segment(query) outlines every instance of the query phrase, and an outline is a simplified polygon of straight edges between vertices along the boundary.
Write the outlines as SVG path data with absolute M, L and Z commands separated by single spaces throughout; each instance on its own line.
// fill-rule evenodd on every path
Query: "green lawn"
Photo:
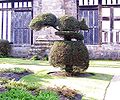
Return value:
M 105 90 L 112 78 L 115 72 L 116 74 L 117 70 L 119 75 L 120 73 L 120 61 L 104 60 L 90 60 L 90 66 L 87 71 L 87 73 L 91 73 L 95 74 L 93 76 L 85 77 L 60 77 L 50 76 L 47 74 L 50 70 L 50 67 L 52 70 L 52 66 L 49 66 L 50 65 L 48 61 L 43 61 L 37 60 L 35 61 L 26 59 L 14 58 L 0 58 L 0 64 L 7 64 L 24 65 L 40 65 L 38 70 L 34 74 L 23 77 L 20 81 L 20 82 L 24 82 L 28 84 L 29 85 L 38 86 L 46 86 L 44 87 L 51 86 L 62 86 L 64 85 L 68 87 L 68 88 L 72 88 L 78 90 L 78 92 L 83 94 L 84 95 L 83 100 L 102 100 L 105 92 Z M 49 69 L 41 70 L 40 67 L 42 66 L 48 66 L 48 68 Z
M 115 61 L 111 60 L 90 60 L 90 66 L 93 67 L 107 67 L 116 68 L 120 68 L 120 60 Z
M 31 60 L 23 58 L 0 58 L 0 64 L 10 64 L 25 65 L 38 65 L 49 66 L 50 65 L 48 61 L 35 60 Z M 115 61 L 109 60 L 90 60 L 90 67 L 105 67 L 116 68 L 120 68 L 120 61 L 119 60 Z
M 11 64 L 24 65 L 43 65 L 48 66 L 49 64 L 49 62 L 47 61 L 33 60 L 22 58 L 0 58 L 0 64 Z

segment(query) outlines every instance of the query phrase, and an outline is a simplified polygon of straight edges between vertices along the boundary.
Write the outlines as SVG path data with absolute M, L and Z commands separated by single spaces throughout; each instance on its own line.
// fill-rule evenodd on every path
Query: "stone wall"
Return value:
M 120 59 L 120 45 L 118 44 L 104 44 L 100 46 L 98 45 L 86 45 L 87 49 L 88 47 L 89 55 L 90 59 L 109 59 L 116 60 Z M 17 57 L 21 57 L 19 56 L 24 57 L 28 57 L 30 58 L 34 55 L 38 55 L 38 56 L 41 60 L 43 56 L 44 57 L 45 55 L 49 55 L 49 53 L 50 45 L 45 44 L 43 45 L 41 41 L 41 45 L 33 45 L 30 47 L 13 47 L 13 51 L 15 51 L 11 53 Z
M 63 0 L 33 0 L 33 15 L 34 17 L 39 14 L 48 13 L 53 13 L 54 14 L 58 17 L 65 15 L 64 3 Z M 33 40 L 34 44 L 36 44 L 36 40 L 38 40 L 41 35 L 45 35 L 46 33 L 46 35 L 51 34 L 53 34 L 53 35 L 55 38 L 54 34 L 55 32 L 56 30 L 52 28 L 43 28 L 42 30 L 35 32 L 34 30 L 33 35 Z
M 27 46 L 23 45 L 24 46 L 20 46 L 10 45 L 12 46 L 12 50 L 11 51 L 10 56 L 17 57 L 27 58 L 29 54 L 29 49 L 30 51 L 31 46 Z
M 65 14 L 69 15 L 70 16 L 75 16 L 73 17 L 77 18 L 77 0 L 64 0 L 65 10 Z
M 56 15 L 58 17 L 60 17 L 66 14 L 69 15 L 73 15 L 71 16 L 77 17 L 77 5 L 76 1 L 78 0 L 33 0 L 33 15 L 34 17 L 39 14 L 48 13 L 52 13 Z M 36 45 L 38 40 L 39 42 L 39 39 L 47 40 L 49 38 L 47 37 L 52 37 L 54 40 L 59 38 L 54 34 L 56 30 L 52 28 L 43 28 L 42 30 L 38 31 L 37 32 L 33 31 L 33 43 L 35 44 L 32 46 L 13 46 L 12 48 L 11 55 L 15 57 L 28 57 L 29 52 L 27 51 L 32 51 L 31 55 L 32 54 L 35 55 L 38 53 L 35 51 L 39 51 L 39 54 L 43 53 L 44 55 L 43 51 L 46 51 L 45 49 L 43 50 L 40 46 L 36 46 L 35 43 Z M 115 60 L 116 59 L 120 59 L 120 49 L 119 51 L 120 45 L 118 44 L 104 44 L 100 46 L 98 45 L 86 45 L 89 51 L 90 59 L 111 59 Z M 43 38 L 44 37 L 46 38 Z
M 33 0 L 33 15 L 34 17 L 38 15 L 39 14 L 48 13 L 52 13 L 56 15 L 58 17 L 60 17 L 66 14 L 72 16 L 77 17 L 77 7 L 76 0 Z M 45 34 L 47 35 L 49 34 L 53 34 L 54 39 L 55 38 L 59 38 L 54 35 L 54 34 L 56 30 L 52 28 L 47 29 L 45 28 L 41 30 L 36 32 L 34 30 L 33 35 L 33 41 L 35 45 L 36 41 L 37 39 L 38 41 L 38 38 Z
M 104 44 L 100 46 L 98 45 L 87 45 L 87 49 L 88 47 L 90 59 L 110 59 L 115 60 L 120 59 L 120 45 L 118 44 Z

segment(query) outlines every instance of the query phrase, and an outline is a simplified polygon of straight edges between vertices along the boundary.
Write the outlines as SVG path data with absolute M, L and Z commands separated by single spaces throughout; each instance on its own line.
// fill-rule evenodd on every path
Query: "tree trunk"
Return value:
M 72 65 L 66 65 L 65 70 L 67 73 L 72 73 L 73 72 L 73 68 Z

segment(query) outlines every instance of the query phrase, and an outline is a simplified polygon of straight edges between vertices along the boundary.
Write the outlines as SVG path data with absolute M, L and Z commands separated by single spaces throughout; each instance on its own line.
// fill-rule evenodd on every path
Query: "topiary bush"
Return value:
M 75 18 L 71 16 L 68 16 L 66 15 L 58 19 L 54 15 L 49 13 L 50 14 L 43 14 L 42 16 L 38 16 L 32 20 L 30 26 L 32 29 L 39 30 L 43 27 L 50 26 L 58 30 L 55 34 L 63 38 L 64 39 L 63 41 L 59 41 L 55 42 L 54 43 L 50 51 L 49 58 L 49 62 L 55 67 L 59 67 L 64 68 L 66 72 L 70 73 L 74 73 L 74 69 L 79 69 L 80 71 L 84 71 L 88 68 L 89 64 L 89 56 L 88 51 L 85 45 L 84 45 L 82 40 L 84 39 L 83 35 L 77 31 L 82 30 L 88 30 L 88 26 L 87 26 L 85 21 L 84 19 L 80 21 L 79 21 Z M 75 39 L 75 41 L 72 40 Z
M 87 26 L 85 21 L 84 19 L 80 21 L 79 21 L 73 17 L 69 16 L 64 16 L 59 19 L 59 26 L 58 26 L 60 30 L 61 31 L 56 32 L 56 36 L 57 35 L 63 38 L 64 40 L 65 41 L 60 41 L 54 42 L 54 44 L 51 49 L 49 56 L 49 60 L 52 66 L 53 65 L 54 67 L 58 67 L 58 66 L 64 69 L 65 69 L 65 71 L 69 73 L 82 72 L 86 70 L 89 66 L 89 56 L 88 51 L 85 45 L 84 45 L 82 40 L 84 39 L 83 35 L 77 31 L 80 30 L 88 30 L 88 26 Z M 72 41 L 72 39 L 76 39 L 76 41 Z M 76 70 L 77 68 L 77 72 Z
M 49 58 L 50 58 L 50 62 L 54 67 L 58 67 L 65 68 L 66 71 L 68 72 L 72 72 L 73 70 L 73 66 L 76 67 L 80 67 L 81 69 L 81 71 L 83 71 L 87 69 L 89 65 L 89 60 L 88 51 L 86 47 L 84 46 L 83 42 L 75 41 L 57 41 L 59 42 L 55 42 L 51 50 Z
M 1 57 L 8 56 L 9 56 L 10 51 L 11 49 L 11 45 L 10 47 L 9 41 L 5 40 L 1 40 L 0 38 L 0 55 Z

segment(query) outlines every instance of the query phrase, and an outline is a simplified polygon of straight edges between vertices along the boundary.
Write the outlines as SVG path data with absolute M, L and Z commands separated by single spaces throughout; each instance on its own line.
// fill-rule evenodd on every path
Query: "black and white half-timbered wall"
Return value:
M 55 30 L 51 29 L 53 28 L 48 29 L 44 29 L 41 31 L 35 32 L 30 30 L 28 26 L 31 19 L 35 16 L 39 14 L 48 13 L 52 13 L 56 15 L 58 17 L 65 15 L 65 14 L 73 16 L 80 20 L 83 18 L 85 19 L 87 24 L 89 27 L 89 31 L 81 31 L 84 36 L 84 41 L 83 41 L 86 45 L 90 53 L 90 58 L 93 59 L 120 59 L 120 0 L 0 0 L 0 39 L 5 39 L 12 43 L 13 48 L 12 53 L 13 56 L 18 56 L 25 57 L 29 55 L 28 51 L 34 52 L 35 50 L 39 49 L 40 45 L 40 44 L 36 46 L 37 42 L 38 41 L 45 40 L 54 39 L 56 38 L 54 34 Z
M 79 0 L 78 6 L 79 5 L 78 11 L 79 15 L 78 14 L 79 19 L 81 18 L 85 18 L 90 29 L 89 28 L 89 32 L 90 33 L 86 32 L 83 33 L 85 38 L 85 43 L 88 44 L 98 44 L 115 43 L 120 43 L 120 12 L 119 13 L 120 9 L 120 0 Z
M 32 40 L 32 38 L 31 40 L 32 35 L 31 31 L 28 26 L 29 23 L 32 18 L 32 0 L 1 0 L 0 3 L 0 39 L 4 39 L 9 41 L 10 42 L 15 45 L 20 45 L 27 44 L 25 45 L 31 44 Z

